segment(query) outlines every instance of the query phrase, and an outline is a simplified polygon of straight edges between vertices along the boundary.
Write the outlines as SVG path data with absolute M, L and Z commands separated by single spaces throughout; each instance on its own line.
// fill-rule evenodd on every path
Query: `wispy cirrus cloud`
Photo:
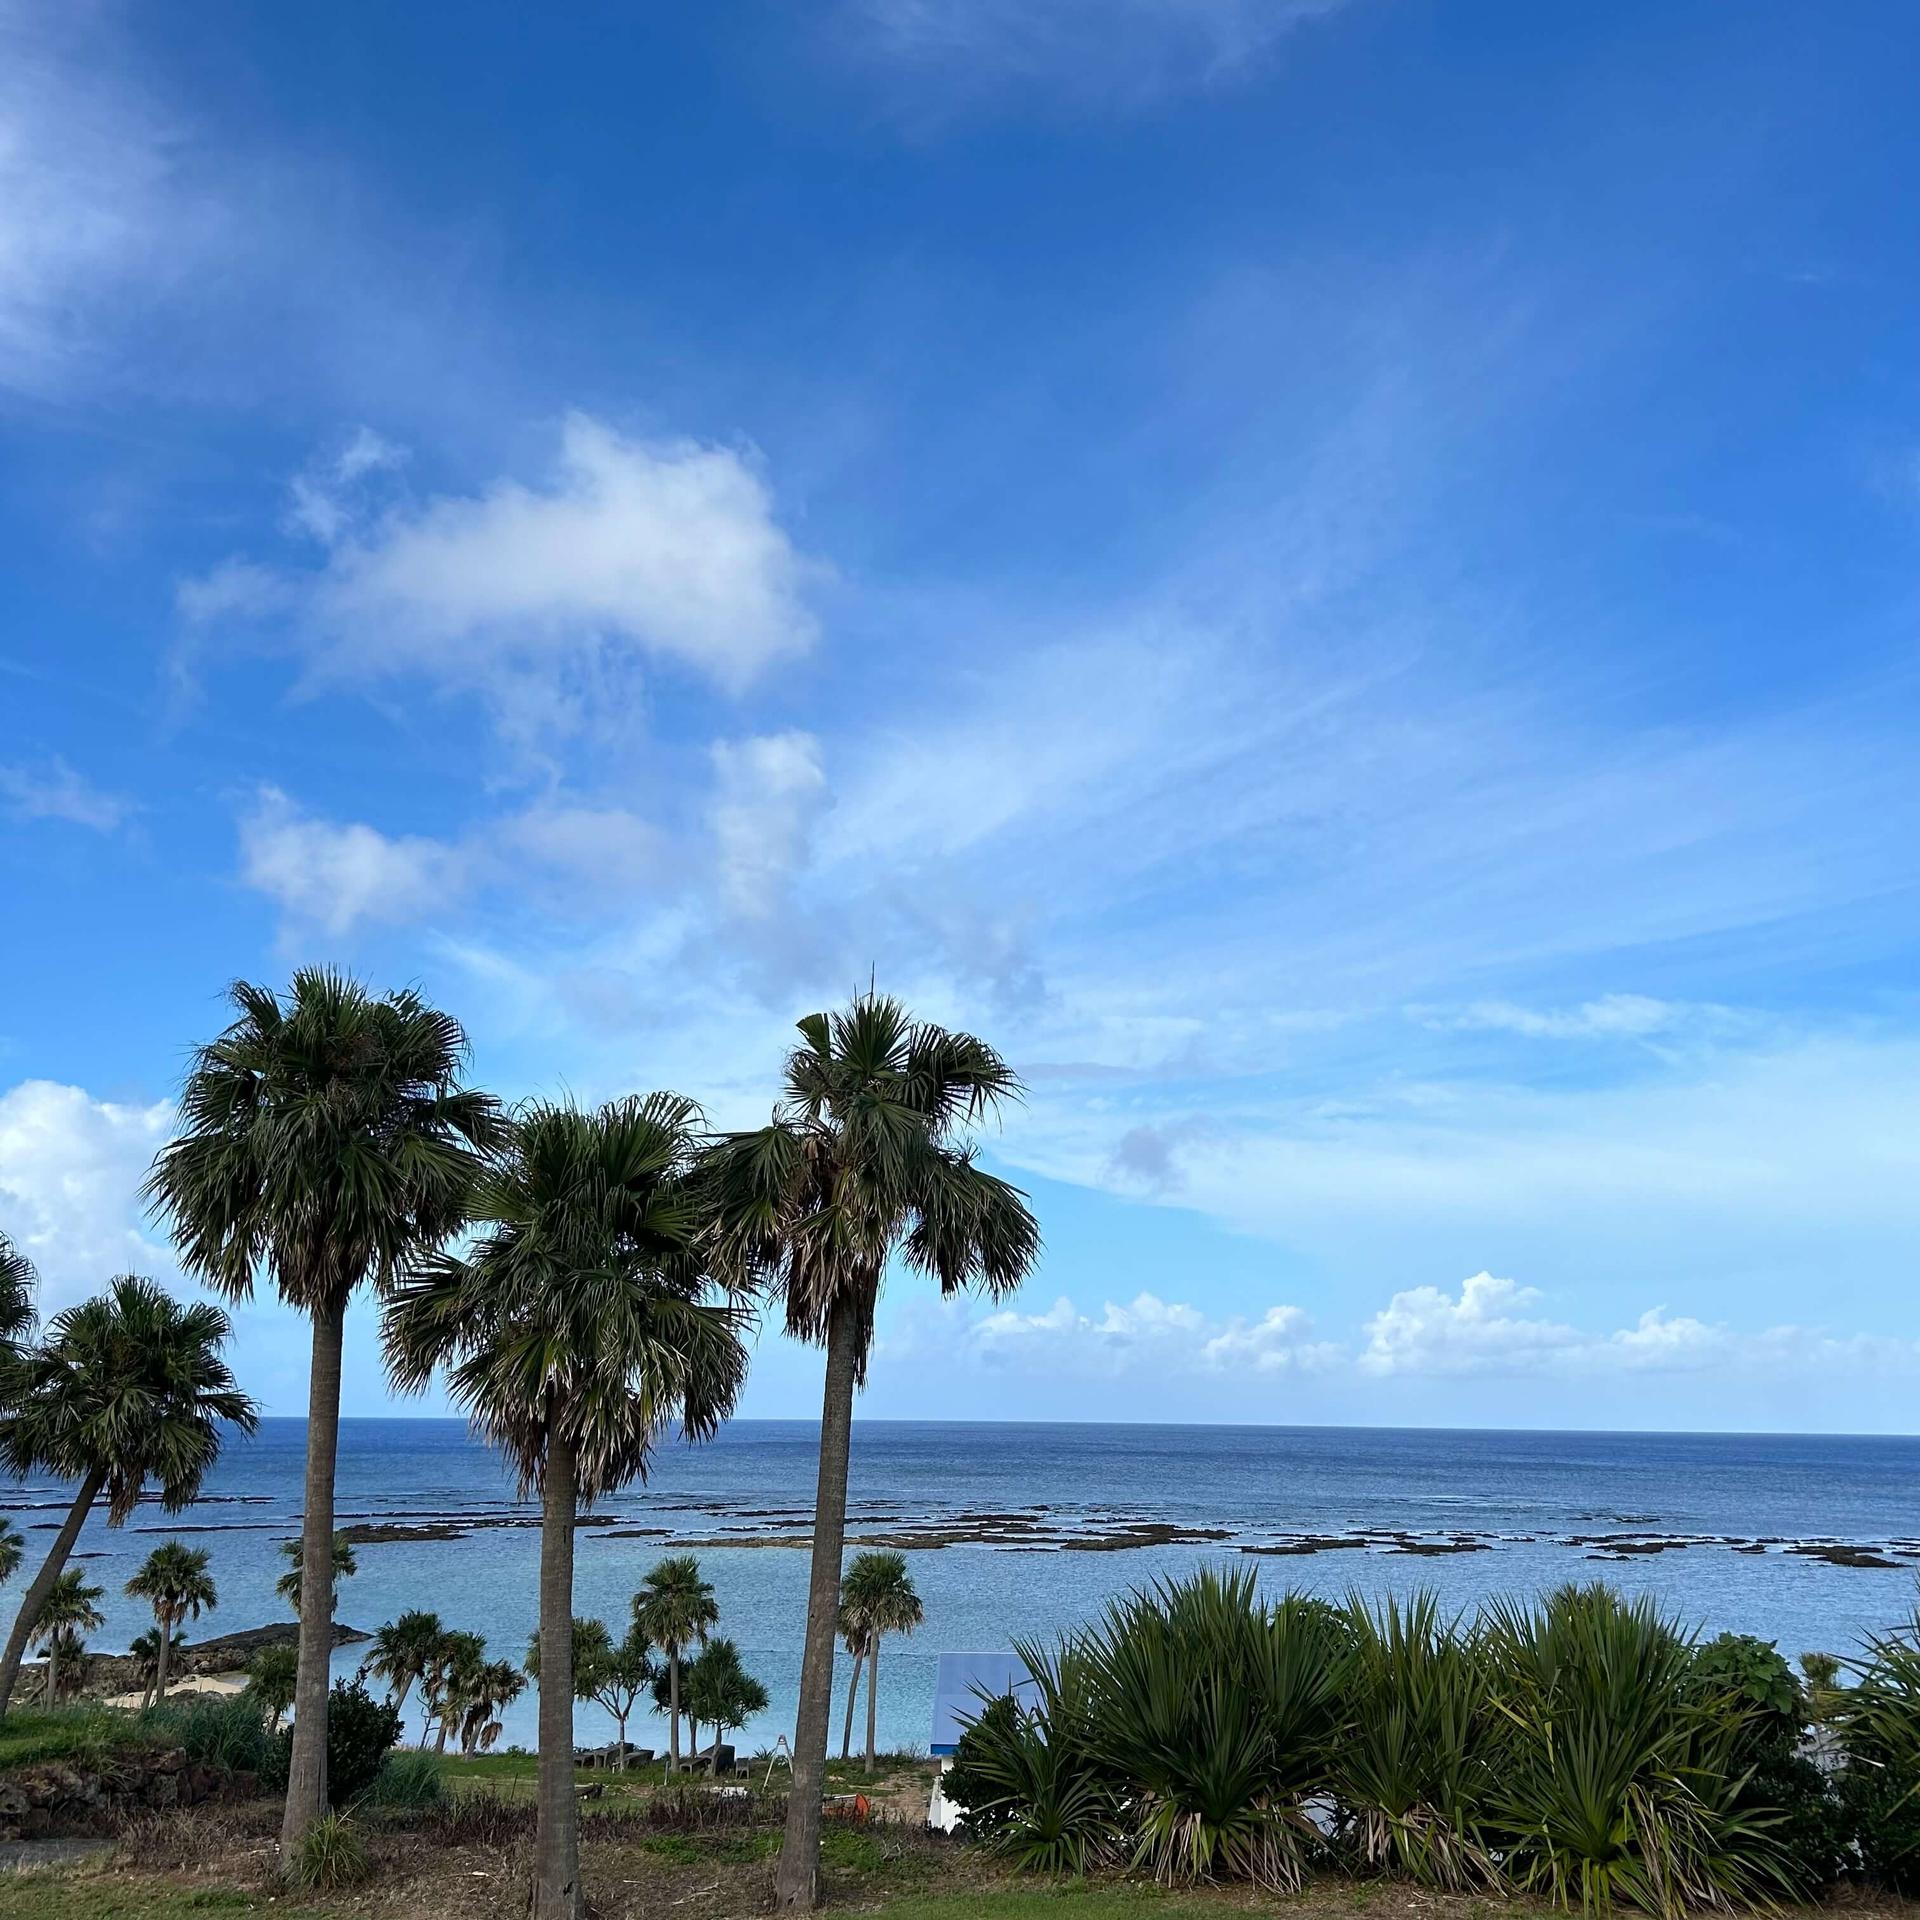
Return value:
M 1335 13 L 1352 0 L 841 0 L 834 28 L 853 57 L 906 78 L 949 106 L 984 103 L 1009 92 L 1088 105 L 1135 109 L 1176 94 L 1233 83 L 1268 65 L 1291 34 L 1318 18 Z
M 18 818 L 67 822 L 105 833 L 115 831 L 137 810 L 134 801 L 101 788 L 83 776 L 62 757 L 55 755 L 41 762 L 0 764 L 0 804 Z

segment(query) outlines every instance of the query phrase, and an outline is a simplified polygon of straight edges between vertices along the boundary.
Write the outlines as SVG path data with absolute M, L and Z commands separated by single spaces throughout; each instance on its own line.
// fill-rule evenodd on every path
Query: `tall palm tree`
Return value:
M 148 1600 L 154 1614 L 157 1639 L 155 1669 L 150 1698 L 156 1702 L 165 1696 L 175 1628 L 184 1620 L 192 1620 L 217 1604 L 217 1590 L 209 1571 L 210 1553 L 205 1549 L 190 1548 L 177 1539 L 156 1546 L 123 1589 L 129 1597 Z
M 371 1650 L 363 1670 L 387 1683 L 389 1703 L 398 1711 L 403 1711 L 409 1692 L 435 1658 L 445 1630 L 437 1613 L 410 1609 L 382 1627 L 374 1634 Z
M 328 1588 L 329 1603 L 301 1612 L 299 1681 L 281 1846 L 283 1868 L 308 1825 L 327 1811 L 326 1722 L 332 1631 L 330 1568 L 344 1319 L 350 1297 L 364 1281 L 383 1286 L 409 1261 L 439 1245 L 463 1223 L 480 1151 L 499 1137 L 498 1102 L 460 1084 L 468 1047 L 460 1024 L 410 990 L 376 998 L 356 981 L 330 969 L 298 971 L 284 1000 L 268 988 L 237 981 L 229 992 L 236 1018 L 193 1058 L 179 1105 L 183 1132 L 158 1155 L 145 1188 L 151 1205 L 167 1219 L 182 1266 L 236 1300 L 248 1298 L 260 1272 L 313 1324 L 301 1561 L 306 1591 Z
M 289 1570 L 277 1578 L 275 1591 L 285 1601 L 297 1619 L 301 1617 L 305 1558 L 305 1543 L 302 1537 L 281 1542 L 280 1552 L 290 1563 Z M 332 1534 L 328 1568 L 329 1582 L 329 1617 L 332 1611 L 331 1596 L 336 1593 L 339 1581 L 357 1573 L 357 1559 L 351 1544 L 342 1533 Z
M 852 1401 L 865 1375 L 881 1281 L 896 1255 L 950 1294 L 976 1284 L 995 1296 L 1016 1288 L 1038 1260 L 1039 1230 L 1022 1192 L 978 1167 L 968 1129 L 1020 1095 L 1019 1079 L 983 1041 L 912 1019 L 900 1002 L 870 991 L 840 1013 L 810 1015 L 797 1024 L 802 1042 L 787 1055 L 782 1096 L 768 1126 L 718 1141 L 704 1169 L 714 1188 L 719 1230 L 717 1257 L 729 1271 L 754 1273 L 782 1304 L 789 1334 L 826 1347 L 820 1457 L 792 1787 L 776 1884 L 776 1905 L 784 1911 L 817 1903 L 821 1811 L 844 1534 Z
M 529 1107 L 483 1183 L 475 1214 L 487 1227 L 467 1253 L 423 1259 L 394 1289 L 386 1316 L 386 1351 L 397 1383 L 418 1389 L 445 1363 L 451 1394 L 541 1496 L 539 1775 L 533 1909 L 535 1920 L 577 1920 L 583 1911 L 572 1759 L 574 1691 L 572 1652 L 574 1531 L 579 1507 L 645 1473 L 653 1442 L 672 1423 L 693 1439 L 710 1434 L 734 1405 L 746 1368 L 739 1307 L 711 1301 L 705 1258 L 707 1216 L 691 1175 L 697 1151 L 698 1110 L 678 1095 L 659 1094 L 612 1104 L 591 1114 L 560 1104 Z
M 868 1551 L 854 1557 L 842 1586 L 842 1612 L 857 1622 L 868 1666 L 865 1771 L 870 1775 L 875 1769 L 879 1645 L 887 1633 L 911 1633 L 923 1623 L 924 1613 L 903 1553 L 895 1551 Z
M 712 1585 L 701 1576 L 695 1555 L 666 1555 L 650 1569 L 633 1601 L 635 1625 L 666 1655 L 670 1740 L 667 1773 L 677 1772 L 680 1762 L 682 1656 L 691 1645 L 703 1646 L 720 1616 Z
M 34 1325 L 37 1278 L 33 1264 L 5 1233 L 0 1232 L 0 1406 L 10 1394 L 10 1368 L 21 1359 Z
M 59 1574 L 48 1590 L 31 1633 L 47 1652 L 44 1703 L 49 1707 L 57 1706 L 59 1695 L 59 1660 L 63 1651 L 74 1657 L 84 1650 L 84 1636 L 104 1625 L 104 1617 L 93 1603 L 100 1598 L 104 1589 L 86 1583 L 82 1569 L 70 1569 Z
M 118 1527 L 131 1515 L 147 1481 L 157 1481 L 163 1509 L 176 1513 L 194 1499 L 229 1426 L 249 1435 L 258 1423 L 254 1403 L 240 1391 L 220 1353 L 231 1331 L 227 1314 L 208 1302 L 178 1303 L 152 1281 L 129 1275 L 114 1279 L 106 1293 L 56 1314 L 44 1339 L 19 1365 L 17 1402 L 0 1413 L 0 1467 L 19 1478 L 40 1471 L 79 1483 L 74 1499 L 20 1608 L 0 1663 L 0 1716 L 10 1703 L 23 1655 L 90 1510 L 104 1492 L 109 1525 Z

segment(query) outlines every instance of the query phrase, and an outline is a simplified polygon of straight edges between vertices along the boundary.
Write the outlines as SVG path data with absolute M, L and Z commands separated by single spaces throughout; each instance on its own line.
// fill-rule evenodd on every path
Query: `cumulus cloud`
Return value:
M 55 756 L 36 766 L 13 764 L 0 765 L 0 799 L 14 815 L 24 818 L 63 821 L 108 833 L 119 827 L 134 809 L 132 801 L 97 788 L 60 757 Z
M 190 621 L 284 618 L 319 676 L 364 683 L 406 673 L 489 698 L 505 730 L 529 742 L 579 728 L 599 709 L 627 704 L 642 660 L 674 662 L 735 693 L 779 659 L 807 649 L 816 631 L 804 594 L 816 567 L 801 556 L 776 518 L 772 496 L 755 462 L 735 449 L 684 440 L 638 440 L 578 411 L 565 417 L 555 468 L 535 485 L 505 476 L 479 491 L 397 503 L 366 520 L 359 485 L 399 463 L 400 452 L 365 429 L 339 454 L 294 482 L 292 520 L 327 548 L 317 569 L 280 571 L 239 556 L 180 586 L 179 605 Z
M 967 1356 L 988 1365 L 1107 1374 L 1225 1372 L 1268 1374 L 1323 1367 L 1337 1359 L 1338 1348 L 1313 1340 L 1311 1322 L 1303 1311 L 1291 1305 L 1271 1306 L 1255 1319 L 1242 1316 L 1214 1317 L 1189 1304 L 1165 1301 L 1144 1290 L 1128 1303 L 1105 1302 L 1097 1314 L 1084 1313 L 1064 1295 L 1045 1311 L 1028 1313 L 1009 1308 L 985 1313 L 966 1324 L 964 1342 Z
M 339 937 L 363 922 L 396 924 L 429 919 L 445 909 L 465 891 L 470 878 L 468 858 L 459 850 L 427 837 L 389 836 L 362 822 L 337 823 L 306 814 L 278 789 L 265 788 L 241 823 L 242 875 L 247 884 L 275 899 L 291 919 Z
M 1346 0 L 843 0 L 839 23 L 852 49 L 867 59 L 938 85 L 948 97 L 978 97 L 1009 89 L 1045 89 L 1050 98 L 1090 99 L 1126 106 L 1144 105 L 1172 93 L 1226 83 L 1260 67 L 1290 33 L 1314 18 L 1335 12 Z
M 98 1100 L 79 1087 L 33 1079 L 0 1093 L 0 1223 L 36 1264 L 42 1280 L 41 1311 L 45 1315 L 88 1295 L 113 1274 L 129 1271 L 165 1273 L 172 1263 L 163 1246 L 143 1230 L 137 1193 L 154 1153 L 167 1136 L 172 1110 L 167 1101 L 145 1106 Z
M 1366 1324 L 1355 1364 L 1364 1372 L 1376 1375 L 1448 1375 L 1485 1372 L 1518 1373 L 1686 1372 L 1732 1364 L 1753 1370 L 1871 1366 L 1911 1369 L 1920 1365 L 1920 1342 L 1865 1334 L 1852 1336 L 1787 1325 L 1745 1332 L 1653 1306 L 1628 1327 L 1598 1332 L 1577 1328 L 1532 1311 L 1542 1299 L 1539 1290 L 1483 1271 L 1466 1279 L 1455 1296 L 1429 1284 L 1397 1293 Z

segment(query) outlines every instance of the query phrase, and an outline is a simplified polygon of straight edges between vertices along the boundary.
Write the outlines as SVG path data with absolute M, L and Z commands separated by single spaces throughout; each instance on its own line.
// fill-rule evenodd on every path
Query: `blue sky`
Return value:
M 868 1413 L 1464 1424 L 1907 1429 L 1920 1373 L 1920 1017 L 1915 615 L 1920 593 L 1920 135 L 1910 108 L 1920 17 L 1907 5 L 1446 6 L 1407 0 L 879 0 L 665 6 L 71 5 L 0 4 L 0 1221 L 37 1255 L 55 1305 L 124 1267 L 169 1271 L 132 1198 L 189 1046 L 218 1026 L 222 983 L 323 959 L 428 990 L 469 1024 L 479 1078 L 508 1095 L 679 1087 L 731 1124 L 763 1113 L 792 1020 L 868 979 L 1000 1043 L 1032 1086 L 989 1154 L 1034 1193 L 1049 1245 L 1040 1277 L 1003 1310 L 889 1293 Z M 300 1410 L 300 1330 L 265 1303 L 242 1316 L 240 1361 L 272 1411 Z M 746 1411 L 809 1412 L 818 1363 L 768 1335 Z M 347 1410 L 383 1407 L 370 1311 L 359 1314 Z

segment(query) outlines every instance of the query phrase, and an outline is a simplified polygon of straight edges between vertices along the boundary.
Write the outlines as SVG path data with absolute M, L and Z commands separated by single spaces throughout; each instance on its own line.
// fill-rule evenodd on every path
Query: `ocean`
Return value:
M 926 1612 L 923 1629 L 882 1649 L 879 1734 L 886 1747 L 926 1747 L 938 1653 L 992 1648 L 1080 1624 L 1116 1592 L 1213 1561 L 1258 1568 L 1263 1584 L 1337 1595 L 1433 1588 L 1451 1608 L 1595 1577 L 1647 1594 L 1700 1630 L 1756 1632 L 1791 1656 L 1812 1648 L 1845 1653 L 1914 1612 L 1920 1563 L 1920 1438 L 860 1422 L 854 1429 L 850 1533 L 903 1544 Z M 749 1752 L 792 1728 L 806 1582 L 806 1552 L 768 1543 L 804 1531 L 815 1478 L 815 1427 L 805 1422 L 737 1421 L 702 1448 L 664 1447 L 646 1484 L 611 1499 L 578 1537 L 576 1609 L 622 1629 L 638 1578 L 658 1553 L 694 1541 L 729 1634 L 771 1694 L 770 1711 L 739 1742 Z M 337 1504 L 342 1527 L 378 1525 L 399 1536 L 357 1546 L 358 1573 L 340 1586 L 338 1618 L 368 1631 L 411 1606 L 486 1635 L 491 1653 L 521 1659 L 535 1620 L 537 1525 L 496 1456 L 449 1420 L 350 1419 L 342 1422 Z M 304 1423 L 269 1419 L 254 1439 L 229 1445 L 194 1509 L 172 1518 L 146 1505 L 119 1531 L 94 1517 L 79 1544 L 108 1620 L 93 1647 L 117 1651 L 152 1621 L 120 1588 L 152 1544 L 174 1534 L 211 1549 L 220 1606 L 190 1630 L 193 1638 L 289 1617 L 272 1590 L 299 1512 Z M 0 1507 L 27 1535 L 30 1568 L 57 1521 L 60 1487 L 40 1482 L 1 1491 Z M 505 1716 L 505 1743 L 534 1742 L 531 1690 Z M 611 1733 L 599 1708 L 580 1707 L 582 1743 Z M 1839 1565 L 1819 1551 L 1837 1544 L 1886 1565 Z M 636 1716 L 630 1738 L 663 1746 L 663 1729 Z M 363 1650 L 345 1647 L 336 1671 L 352 1673 Z M 832 1721 L 837 1742 L 846 1673 L 843 1662 Z

